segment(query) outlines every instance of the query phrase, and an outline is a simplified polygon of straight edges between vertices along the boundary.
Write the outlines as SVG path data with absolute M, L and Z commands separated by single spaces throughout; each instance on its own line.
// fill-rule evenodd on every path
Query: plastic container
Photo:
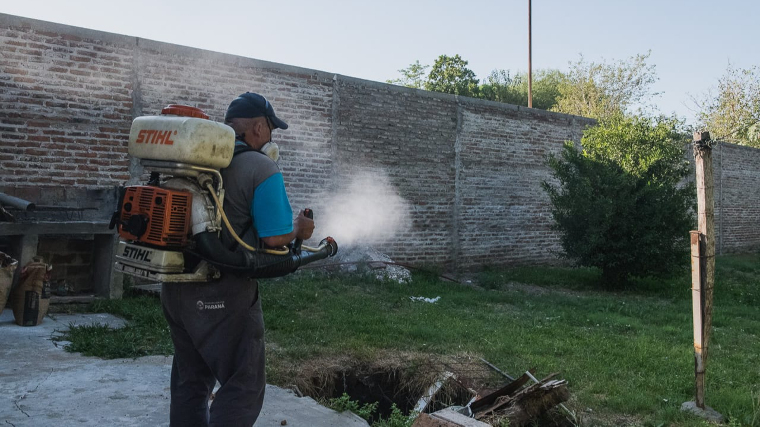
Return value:
M 141 159 L 159 160 L 183 163 L 216 169 L 227 167 L 233 157 L 235 138 L 233 129 L 229 126 L 206 119 L 202 111 L 192 107 L 171 105 L 163 110 L 163 114 L 159 116 L 145 116 L 136 118 L 131 126 L 128 148 L 129 155 Z

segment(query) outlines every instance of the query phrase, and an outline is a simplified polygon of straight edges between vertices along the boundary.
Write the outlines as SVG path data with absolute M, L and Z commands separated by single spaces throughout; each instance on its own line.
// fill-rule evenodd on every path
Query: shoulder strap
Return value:
M 237 144 L 236 142 L 233 153 L 233 158 L 239 154 L 246 152 L 253 151 L 257 151 L 252 148 L 246 144 Z M 242 238 L 253 226 L 252 221 L 251 221 L 240 231 L 242 232 L 238 235 Z M 230 250 L 235 251 L 239 245 L 238 241 L 233 241 L 233 244 Z

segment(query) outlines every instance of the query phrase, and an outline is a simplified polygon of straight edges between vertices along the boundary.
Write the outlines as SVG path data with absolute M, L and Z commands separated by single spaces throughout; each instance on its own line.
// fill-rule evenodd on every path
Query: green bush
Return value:
M 572 143 L 567 143 L 559 156 L 549 156 L 548 164 L 558 184 L 542 183 L 551 200 L 555 229 L 560 233 L 564 255 L 581 266 L 601 268 L 603 286 L 618 287 L 626 284 L 631 276 L 643 277 L 670 273 L 679 266 L 688 265 L 689 231 L 694 225 L 692 214 L 694 195 L 692 186 L 678 186 L 688 172 L 688 165 L 683 155 L 683 145 L 679 140 L 675 121 L 663 119 L 628 118 L 617 116 L 585 131 L 582 139 L 583 151 L 578 150 Z
M 410 415 L 404 415 L 402 411 L 393 402 L 391 410 L 391 413 L 388 418 L 379 420 L 372 424 L 372 427 L 411 427 L 415 420 L 419 414 L 413 411 Z
M 373 413 L 376 411 L 378 404 L 377 402 L 370 404 L 369 403 L 361 405 L 358 401 L 352 400 L 347 393 L 343 393 L 341 397 L 333 398 L 328 401 L 327 406 L 338 412 L 350 411 L 368 421 L 371 419 Z

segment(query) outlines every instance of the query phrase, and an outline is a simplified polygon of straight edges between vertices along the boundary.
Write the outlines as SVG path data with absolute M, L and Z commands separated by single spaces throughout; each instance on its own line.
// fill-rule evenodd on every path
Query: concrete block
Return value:
M 681 411 L 688 412 L 701 418 L 713 423 L 722 424 L 725 422 L 724 416 L 708 406 L 703 409 L 698 407 L 695 401 L 689 401 L 683 403 L 681 407 Z
M 121 281 L 114 281 L 114 275 L 113 266 L 116 248 L 118 242 L 117 235 L 113 234 L 97 234 L 94 239 L 92 264 L 93 278 L 93 288 L 96 295 L 105 298 L 111 299 L 120 297 L 122 292 L 122 285 Z

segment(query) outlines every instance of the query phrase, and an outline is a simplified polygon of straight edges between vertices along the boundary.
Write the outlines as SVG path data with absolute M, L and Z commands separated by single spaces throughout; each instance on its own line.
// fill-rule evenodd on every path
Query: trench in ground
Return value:
M 442 384 L 429 400 L 429 404 L 423 412 L 430 413 L 451 406 L 464 406 L 474 397 L 474 391 L 481 393 L 494 390 L 504 384 L 507 380 L 486 367 L 479 359 L 468 356 L 445 360 L 429 356 L 381 358 L 368 362 L 344 359 L 325 362 L 311 362 L 300 370 L 296 384 L 301 393 L 322 402 L 341 397 L 344 393 L 360 405 L 377 403 L 377 409 L 369 423 L 390 416 L 394 404 L 406 415 L 413 411 L 422 397 L 429 394 L 430 387 L 439 382 Z M 450 374 L 454 374 L 445 381 L 439 381 Z

